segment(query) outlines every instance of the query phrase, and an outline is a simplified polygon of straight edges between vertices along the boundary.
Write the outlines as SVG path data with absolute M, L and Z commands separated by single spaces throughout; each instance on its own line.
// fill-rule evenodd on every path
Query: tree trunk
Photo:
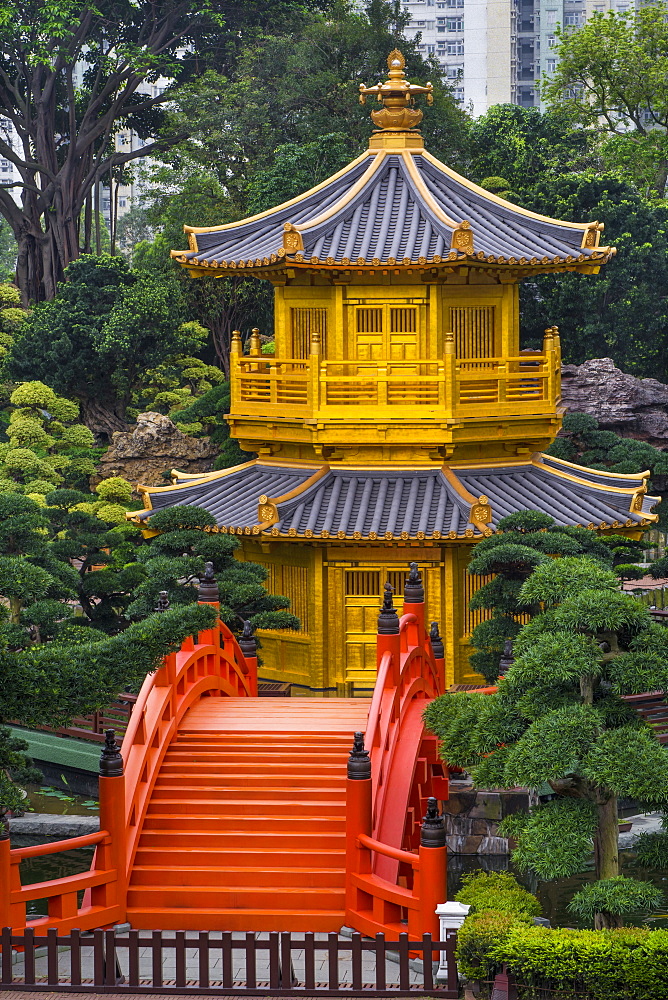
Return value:
M 608 798 L 602 794 L 597 802 L 598 820 L 596 833 L 594 839 L 594 854 L 597 880 L 607 879 L 619 875 L 619 852 L 618 843 L 619 833 L 617 796 L 611 794 Z M 622 918 L 602 912 L 595 914 L 595 929 L 610 928 L 622 926 Z
M 594 843 L 597 880 L 606 879 L 619 874 L 618 840 L 618 809 L 617 796 L 612 795 L 604 797 L 602 794 L 597 804 L 598 820 Z
M 617 915 L 613 915 L 605 912 L 595 913 L 594 920 L 594 930 L 613 929 L 619 928 L 623 926 L 623 921 L 621 917 Z
M 19 597 L 10 597 L 9 601 L 10 605 L 10 619 L 13 624 L 20 624 L 20 619 L 23 603 Z
M 105 435 L 110 441 L 114 432 L 119 431 L 127 431 L 127 424 L 125 418 L 125 407 L 117 401 L 114 405 L 104 402 L 97 398 L 86 397 L 80 400 L 81 410 L 81 418 L 84 424 L 96 435 Z
M 582 675 L 580 678 L 580 693 L 582 698 L 583 704 L 591 706 L 593 705 L 594 685 L 594 679 L 592 675 Z

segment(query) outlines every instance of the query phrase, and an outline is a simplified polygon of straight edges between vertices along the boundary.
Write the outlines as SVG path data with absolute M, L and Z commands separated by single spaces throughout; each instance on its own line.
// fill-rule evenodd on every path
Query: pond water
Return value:
M 26 801 L 26 812 L 45 813 L 63 815 L 97 815 L 99 811 L 99 804 L 97 800 L 90 799 L 83 796 L 71 795 L 58 789 L 37 785 L 26 785 L 28 793 Z

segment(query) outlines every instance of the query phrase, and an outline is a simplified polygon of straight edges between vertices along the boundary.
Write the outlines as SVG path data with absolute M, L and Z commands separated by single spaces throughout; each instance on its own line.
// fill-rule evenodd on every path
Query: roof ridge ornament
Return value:
M 427 94 L 427 104 L 433 104 L 433 86 L 431 81 L 424 86 L 409 83 L 405 78 L 404 68 L 406 63 L 404 56 L 398 49 L 394 49 L 387 58 L 387 62 L 389 73 L 386 81 L 367 88 L 365 84 L 359 84 L 359 99 L 361 104 L 366 104 L 366 97 L 375 94 L 377 98 L 384 106 L 381 110 L 371 111 L 371 118 L 381 131 L 405 131 L 417 128 L 423 117 L 422 111 L 413 107 L 415 94 Z

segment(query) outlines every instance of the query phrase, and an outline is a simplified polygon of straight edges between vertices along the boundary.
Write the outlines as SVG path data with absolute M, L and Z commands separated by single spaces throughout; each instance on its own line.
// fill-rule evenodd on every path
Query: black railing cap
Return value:
M 389 581 L 384 584 L 384 595 L 383 604 L 378 619 L 377 631 L 379 635 L 386 635 L 399 634 L 399 619 L 393 604 L 393 588 Z
M 105 743 L 101 753 L 99 765 L 99 772 L 101 776 L 108 777 L 118 777 L 123 775 L 124 771 L 123 759 L 120 752 L 120 748 L 115 738 L 115 730 L 111 729 L 105 730 Z

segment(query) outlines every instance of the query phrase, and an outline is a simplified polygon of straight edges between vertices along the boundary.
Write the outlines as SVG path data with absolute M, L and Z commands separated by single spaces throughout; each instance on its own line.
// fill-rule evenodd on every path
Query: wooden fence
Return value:
M 76 929 L 61 935 L 52 927 L 45 937 L 36 937 L 31 928 L 17 936 L 5 927 L 1 939 L 2 954 L 0 986 L 3 990 L 90 993 L 254 995 L 395 996 L 425 995 L 453 1000 L 460 995 L 455 960 L 456 932 L 448 932 L 446 942 L 434 941 L 428 932 L 415 942 L 405 933 L 390 941 L 380 932 L 372 940 L 355 933 L 348 939 L 333 933 L 323 935 L 274 932 L 260 936 L 254 933 L 131 931 L 98 930 L 86 935 Z M 449 975 L 445 984 L 435 984 L 434 961 L 444 951 Z M 415 961 L 415 955 L 426 957 L 426 961 Z

